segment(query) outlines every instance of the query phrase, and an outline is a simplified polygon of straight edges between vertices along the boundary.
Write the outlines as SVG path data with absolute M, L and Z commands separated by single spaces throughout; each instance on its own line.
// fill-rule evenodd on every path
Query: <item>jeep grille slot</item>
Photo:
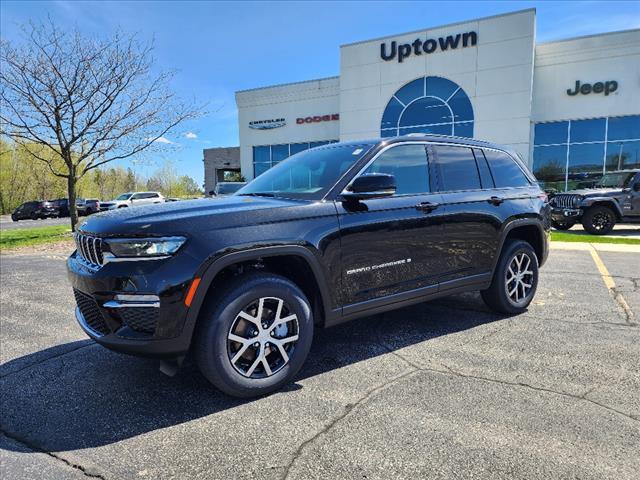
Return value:
M 102 251 L 102 241 L 100 238 L 79 233 L 76 232 L 75 237 L 76 248 L 81 259 L 83 260 L 91 266 L 95 268 L 102 266 L 104 262 L 104 259 Z
M 576 200 L 579 196 L 574 194 L 561 194 L 559 195 L 555 195 L 550 201 L 550 205 L 561 208 L 575 208 Z

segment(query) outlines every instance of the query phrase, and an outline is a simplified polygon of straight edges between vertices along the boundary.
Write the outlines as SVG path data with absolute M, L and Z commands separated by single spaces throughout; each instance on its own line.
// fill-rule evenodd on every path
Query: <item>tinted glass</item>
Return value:
M 608 140 L 621 140 L 640 139 L 640 115 L 631 115 L 633 116 L 617 117 L 613 117 L 609 118 L 608 133 Z
M 294 144 L 290 144 L 290 154 L 293 155 L 302 151 L 309 149 L 309 143 L 296 143 Z
M 270 162 L 270 146 L 259 146 L 257 147 L 253 147 L 253 159 L 255 163 Z
M 426 95 L 440 98 L 444 100 L 448 99 L 458 90 L 459 86 L 453 82 L 444 78 L 440 77 L 428 77 L 426 80 Z
M 452 135 L 452 124 L 447 124 L 445 125 L 434 125 L 428 126 L 410 127 L 406 127 L 398 129 L 400 135 L 406 135 L 410 133 L 426 133 L 444 135 Z
M 454 135 L 461 137 L 473 138 L 473 122 L 464 122 L 460 123 L 454 123 Z
M 271 145 L 271 160 L 273 164 L 275 164 L 289 157 L 289 144 L 282 144 L 280 145 Z
M 425 146 L 414 144 L 412 145 L 403 145 L 391 148 L 382 153 L 366 170 L 364 173 L 383 173 L 392 175 L 395 177 L 397 189 L 396 195 L 416 194 L 425 193 L 430 191 L 427 159 Z
M 406 105 L 415 99 L 424 96 L 424 78 L 420 78 L 415 80 L 404 86 L 396 92 L 395 97 L 399 100 Z
M 425 97 L 417 100 L 408 105 L 404 111 L 400 119 L 400 127 L 436 124 L 449 123 L 453 121 L 449 107 L 441 100 L 429 97 Z
M 440 191 L 472 190 L 481 188 L 480 178 L 477 166 L 471 149 L 466 147 L 448 146 L 436 146 L 437 162 L 441 186 Z
M 484 153 L 490 168 L 497 188 L 519 187 L 531 185 L 522 170 L 510 155 L 503 152 L 486 149 Z
M 606 171 L 636 168 L 640 168 L 640 140 L 635 141 L 621 142 L 608 142 L 606 148 Z
M 454 121 L 469 121 L 473 120 L 473 111 L 471 103 L 467 95 L 460 89 L 447 101 L 449 105 L 453 111 L 455 116 Z
M 568 139 L 568 122 L 550 122 L 548 123 L 540 123 L 535 125 L 534 142 L 535 145 L 543 145 L 567 143 Z
M 494 183 L 493 178 L 485 157 L 481 149 L 473 149 L 474 154 L 480 175 L 482 187 L 486 189 L 490 188 L 494 188 Z
M 564 145 L 560 146 L 546 146 L 534 148 L 533 168 L 533 172 L 537 179 L 542 181 L 545 188 L 552 188 L 558 190 L 564 190 L 565 184 L 565 177 L 568 146 Z
M 319 200 L 331 189 L 344 172 L 365 154 L 371 148 L 371 144 L 356 145 L 348 144 L 349 145 L 327 146 L 301 152 L 281 162 L 239 190 L 238 195 L 246 195 L 255 194 L 280 197 L 314 200 Z
M 267 171 L 272 166 L 268 163 L 255 163 L 254 166 L 254 177 L 257 177 Z
M 573 143 L 580 142 L 603 141 L 605 137 L 606 123 L 606 119 L 604 118 L 597 119 L 573 121 L 572 120 L 570 130 L 570 142 Z
M 394 96 L 388 103 L 385 109 L 382 120 L 381 125 L 381 129 L 390 128 L 396 128 L 397 126 L 398 120 L 405 106 L 399 102 Z

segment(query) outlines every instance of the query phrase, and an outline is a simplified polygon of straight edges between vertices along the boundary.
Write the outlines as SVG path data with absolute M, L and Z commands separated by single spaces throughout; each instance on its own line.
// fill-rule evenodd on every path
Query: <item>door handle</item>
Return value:
M 493 196 L 487 201 L 493 205 L 497 206 L 503 203 L 505 200 L 506 199 L 495 196 Z
M 427 212 L 427 213 L 432 211 L 439 207 L 439 203 L 425 202 L 423 202 L 416 205 L 416 209 L 420 210 L 421 211 Z

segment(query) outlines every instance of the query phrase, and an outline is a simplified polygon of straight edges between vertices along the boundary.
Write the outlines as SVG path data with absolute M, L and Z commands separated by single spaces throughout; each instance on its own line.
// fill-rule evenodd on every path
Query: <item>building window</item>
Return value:
M 326 141 L 304 142 L 300 143 L 254 146 L 253 151 L 254 178 L 258 176 L 288 157 L 305 150 L 319 146 L 338 142 L 338 140 L 330 140 Z
M 473 137 L 473 109 L 470 101 L 463 89 L 453 82 L 441 77 L 422 77 L 407 84 L 397 91 L 388 103 L 383 114 L 381 125 L 381 137 L 404 135 L 411 133 L 427 133 L 468 137 Z
M 640 114 L 631 116 L 598 118 L 592 119 L 539 123 L 535 125 L 534 132 L 533 167 L 534 173 L 546 188 L 562 191 L 576 188 L 593 183 L 594 179 L 609 171 L 636 168 L 640 168 Z

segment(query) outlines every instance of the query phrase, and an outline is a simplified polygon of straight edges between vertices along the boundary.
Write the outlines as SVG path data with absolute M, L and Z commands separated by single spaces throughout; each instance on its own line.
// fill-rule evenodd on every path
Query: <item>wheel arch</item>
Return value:
M 333 312 L 330 305 L 328 286 L 322 267 L 312 251 L 305 247 L 297 245 L 282 246 L 257 248 L 225 254 L 206 263 L 199 271 L 196 276 L 200 281 L 188 312 L 185 326 L 187 337 L 191 340 L 201 310 L 210 294 L 231 275 L 240 274 L 247 270 L 261 270 L 280 275 L 294 282 L 305 294 L 313 307 L 315 323 L 322 325 Z
M 610 208 L 615 213 L 617 222 L 621 221 L 624 215 L 623 214 L 622 209 L 618 202 L 611 198 L 605 197 L 597 197 L 589 200 L 588 204 L 583 207 L 585 211 L 593 207 L 600 206 Z
M 497 254 L 493 264 L 492 273 L 494 272 L 505 245 L 510 239 L 518 239 L 523 240 L 531 244 L 538 258 L 539 266 L 541 266 L 546 262 L 549 247 L 548 244 L 549 240 L 547 231 L 543 226 L 540 220 L 534 219 L 517 219 L 506 225 L 503 229 Z

